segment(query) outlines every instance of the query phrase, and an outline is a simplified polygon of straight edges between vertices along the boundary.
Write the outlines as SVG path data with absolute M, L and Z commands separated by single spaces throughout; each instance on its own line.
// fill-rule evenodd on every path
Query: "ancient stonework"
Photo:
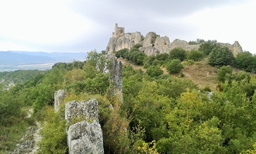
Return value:
M 59 90 L 55 92 L 54 95 L 54 110 L 56 113 L 59 109 L 60 104 L 63 104 L 64 102 L 65 95 L 65 91 L 63 90 Z
M 74 124 L 69 127 L 67 133 L 67 140 L 69 148 L 69 153 L 72 154 L 82 154 L 86 153 L 91 154 L 100 154 L 104 153 L 103 144 L 103 136 L 101 126 L 99 123 L 98 114 L 98 101 L 95 99 L 94 99 L 87 101 L 88 102 L 82 101 L 81 103 L 74 101 L 70 102 L 65 105 L 65 119 L 66 119 L 68 123 L 72 121 L 72 119 L 81 120 L 83 120 Z
M 164 53 L 169 53 L 172 49 L 177 48 L 181 48 L 188 51 L 195 50 L 199 48 L 200 44 L 190 44 L 186 41 L 177 39 L 170 43 L 170 41 L 168 37 L 167 36 L 161 37 L 155 33 L 154 32 L 150 32 L 146 35 L 145 39 L 139 32 L 131 33 L 124 33 L 124 27 L 119 27 L 116 23 L 113 34 L 109 41 L 108 46 L 107 44 L 106 50 L 108 54 L 111 54 L 125 48 L 130 49 L 135 45 L 137 44 L 141 44 L 142 46 L 139 50 L 149 56 Z M 228 47 L 233 53 L 235 57 L 238 53 L 243 52 L 242 48 L 236 40 L 235 43 L 232 45 L 228 43 L 217 43 L 223 46 Z

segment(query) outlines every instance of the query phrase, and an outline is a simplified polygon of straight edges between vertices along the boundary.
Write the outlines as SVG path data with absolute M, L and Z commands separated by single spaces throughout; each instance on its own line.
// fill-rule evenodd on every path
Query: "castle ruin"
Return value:
M 123 27 L 118 27 L 118 26 L 117 22 L 115 25 L 114 31 L 112 35 L 112 37 L 115 37 L 116 38 L 121 36 L 124 35 L 125 28 Z

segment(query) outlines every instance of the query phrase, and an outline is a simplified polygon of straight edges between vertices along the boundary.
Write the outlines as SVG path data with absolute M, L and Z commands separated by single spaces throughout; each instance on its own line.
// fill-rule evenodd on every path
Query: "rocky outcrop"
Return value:
M 69 154 L 102 154 L 104 153 L 103 144 L 103 137 L 101 127 L 99 123 L 95 120 L 91 121 L 93 122 L 89 122 L 85 121 L 79 122 L 70 126 L 67 133 L 68 134 L 68 138 Z
M 111 59 L 111 65 L 112 63 L 110 70 L 110 79 L 112 87 L 111 87 L 110 91 L 110 95 L 119 97 L 121 102 L 123 102 L 122 91 L 122 63 L 119 61 L 118 61 L 116 57 L 112 56 Z
M 190 44 L 187 42 L 183 40 L 176 39 L 172 42 L 170 44 L 170 40 L 167 36 L 163 37 L 161 37 L 155 33 L 151 32 L 147 33 L 145 39 L 139 32 L 133 33 L 124 33 L 124 28 L 120 27 L 116 24 L 114 30 L 113 35 L 110 39 L 106 49 L 107 53 L 111 54 L 116 51 L 127 48 L 127 49 L 131 49 L 134 45 L 139 44 L 143 45 L 142 46 L 139 50 L 149 56 L 152 55 L 156 55 L 162 53 L 169 53 L 169 51 L 175 48 L 181 48 L 188 51 L 195 50 L 199 48 L 200 44 Z M 242 48 L 236 40 L 235 43 L 232 45 L 228 43 L 217 43 L 219 44 L 228 47 L 233 53 L 235 57 L 238 53 L 243 52 Z
M 109 53 L 113 53 L 114 51 L 118 51 L 122 49 L 126 49 L 124 48 L 130 49 L 136 44 L 140 43 L 142 38 L 142 35 L 138 32 L 134 32 L 136 33 L 128 33 L 117 38 L 118 37 L 114 37 L 110 38 L 109 42 L 107 46 L 106 51 Z
M 62 105 L 64 102 L 65 95 L 65 91 L 63 90 L 59 90 L 55 92 L 54 95 L 54 110 L 56 113 L 59 109 L 61 103 Z
M 181 48 L 188 51 L 195 50 L 197 50 L 198 49 L 200 45 L 198 44 L 193 45 L 187 44 L 189 43 L 183 40 L 176 39 L 170 44 L 170 48 L 169 49 L 171 50 L 175 48 Z
M 85 119 L 91 121 L 95 120 L 98 121 L 98 101 L 95 99 L 94 99 L 87 101 L 88 102 L 82 101 L 80 103 L 76 101 L 72 101 L 66 104 L 65 107 L 65 119 L 68 123 L 69 122 L 73 119 L 77 119 L 77 118 L 81 119 Z
M 72 154 L 83 154 L 85 153 L 100 154 L 104 153 L 103 144 L 103 136 L 101 126 L 99 123 L 98 114 L 98 101 L 94 99 L 87 101 L 88 102 L 83 101 L 80 103 L 76 101 L 74 101 L 70 102 L 65 105 L 65 118 L 69 124 L 72 120 L 81 121 L 72 125 L 68 128 L 67 135 L 67 140 L 69 148 L 69 153 Z

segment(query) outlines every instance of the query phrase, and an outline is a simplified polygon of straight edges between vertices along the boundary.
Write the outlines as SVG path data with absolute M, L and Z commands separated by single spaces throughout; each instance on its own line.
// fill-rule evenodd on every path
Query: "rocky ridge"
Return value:
M 149 56 L 154 55 L 156 55 L 162 53 L 169 53 L 169 51 L 175 48 L 181 48 L 188 51 L 195 50 L 199 48 L 200 44 L 189 44 L 187 41 L 176 39 L 172 42 L 170 42 L 169 38 L 166 36 L 162 37 L 153 32 L 151 32 L 147 33 L 145 37 L 140 34 L 142 33 L 138 32 L 130 33 L 124 33 L 125 29 L 122 27 L 118 27 L 118 24 L 115 24 L 115 26 L 113 34 L 109 41 L 107 46 L 106 49 L 107 53 L 111 54 L 112 53 L 120 50 L 125 48 L 130 49 L 136 44 L 141 44 L 142 46 L 139 50 Z M 238 41 L 235 41 L 234 44 L 224 43 L 217 42 L 222 46 L 228 47 L 233 53 L 235 57 L 238 53 L 243 52 L 242 48 Z

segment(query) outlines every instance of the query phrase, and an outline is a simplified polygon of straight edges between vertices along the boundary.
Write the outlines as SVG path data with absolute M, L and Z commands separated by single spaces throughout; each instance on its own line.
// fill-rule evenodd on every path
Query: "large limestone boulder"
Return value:
M 160 54 L 163 53 L 169 53 L 170 49 L 170 42 L 168 37 L 167 36 L 163 37 L 158 36 L 156 39 L 154 46 Z
M 55 92 L 54 95 L 54 110 L 56 113 L 59 109 L 61 103 L 62 105 L 64 102 L 65 95 L 65 91 L 63 90 L 59 90 Z
M 238 41 L 235 41 L 233 45 L 232 44 L 232 49 L 231 50 L 236 58 L 237 54 L 243 52 L 243 50 L 241 46 Z
M 110 38 L 109 42 L 106 49 L 107 53 L 113 53 L 114 51 L 118 51 L 122 49 L 126 49 L 124 48 L 130 49 L 135 45 L 141 42 L 142 38 L 142 36 L 140 32 L 137 32 L 133 33 L 127 33 L 118 37 L 114 37 Z
M 98 101 L 95 99 L 93 99 L 88 101 L 87 102 L 83 101 L 81 103 L 74 101 L 70 102 L 65 105 L 65 118 L 67 122 L 71 122 L 73 118 L 74 119 L 78 118 L 77 120 L 81 119 L 82 121 L 76 123 L 72 125 L 68 128 L 67 135 L 67 140 L 69 148 L 69 153 L 72 154 L 100 154 L 104 153 L 103 142 L 103 136 L 101 126 L 99 123 L 98 114 Z
M 68 123 L 69 122 L 73 119 L 79 118 L 80 119 L 94 120 L 98 121 L 98 101 L 95 99 L 93 99 L 86 102 L 85 101 L 81 101 L 81 103 L 80 103 L 76 101 L 72 101 L 66 104 L 65 107 L 65 119 Z
M 199 44 L 193 45 L 187 44 L 189 43 L 183 40 L 175 39 L 170 45 L 169 47 L 171 47 L 168 49 L 173 50 L 175 48 L 181 48 L 188 51 L 194 50 L 198 50 L 200 45 Z
M 67 133 L 68 134 L 68 138 L 69 154 L 102 154 L 104 153 L 103 142 L 103 136 L 101 127 L 99 123 L 95 120 L 94 120 L 90 122 L 85 121 L 79 122 L 70 126 Z
M 148 47 L 154 46 L 154 44 L 158 35 L 154 32 L 150 32 L 146 34 L 146 36 L 143 41 L 143 47 L 147 48 Z

